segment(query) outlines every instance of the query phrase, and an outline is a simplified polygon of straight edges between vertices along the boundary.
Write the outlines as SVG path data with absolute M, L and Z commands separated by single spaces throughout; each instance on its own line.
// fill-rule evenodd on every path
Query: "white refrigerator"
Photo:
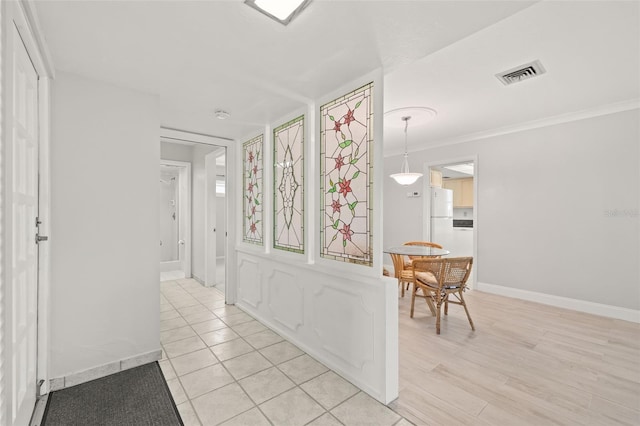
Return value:
M 439 244 L 446 250 L 451 250 L 453 243 L 453 190 L 431 187 L 431 242 Z

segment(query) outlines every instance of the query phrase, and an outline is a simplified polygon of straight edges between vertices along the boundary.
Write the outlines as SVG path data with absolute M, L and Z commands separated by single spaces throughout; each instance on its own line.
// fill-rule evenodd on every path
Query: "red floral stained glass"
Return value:
M 372 266 L 371 204 L 373 187 L 372 182 L 373 105 L 372 100 L 373 82 L 361 87 L 320 107 L 320 152 L 321 172 L 320 181 L 323 200 L 321 207 L 321 248 L 320 255 L 324 258 Z
M 264 185 L 263 180 L 263 134 L 243 143 L 243 241 L 260 245 L 263 245 L 263 211 L 262 209 Z

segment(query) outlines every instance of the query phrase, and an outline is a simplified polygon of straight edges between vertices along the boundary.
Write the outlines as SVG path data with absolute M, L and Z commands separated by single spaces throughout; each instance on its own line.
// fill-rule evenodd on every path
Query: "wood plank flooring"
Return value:
M 416 300 L 416 313 L 413 319 L 409 318 L 410 294 L 399 298 L 400 397 L 389 406 L 395 411 L 417 425 L 640 425 L 640 324 L 621 321 L 475 291 L 466 291 L 465 296 L 476 330 L 472 331 L 461 306 L 450 305 L 448 317 L 443 315 L 440 336 L 435 333 L 435 317 L 431 316 L 423 299 Z

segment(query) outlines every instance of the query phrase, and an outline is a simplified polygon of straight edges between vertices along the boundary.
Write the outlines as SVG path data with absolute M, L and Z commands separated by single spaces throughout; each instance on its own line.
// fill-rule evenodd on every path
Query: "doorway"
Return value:
M 160 263 L 161 281 L 185 278 L 191 276 L 191 164 L 183 161 L 162 160 L 160 167 L 160 203 L 159 207 L 160 223 Z
M 475 239 L 477 223 L 477 213 L 476 190 L 477 185 L 476 166 L 477 160 L 466 160 L 464 161 L 454 161 L 428 166 L 428 173 L 429 179 L 424 181 L 427 187 L 423 193 L 431 195 L 425 198 L 426 203 L 424 217 L 428 219 L 425 228 L 427 241 L 437 242 L 450 252 L 449 257 L 474 257 L 476 244 Z M 477 262 L 475 262 L 468 281 L 470 288 L 475 288 L 475 282 Z
M 190 203 L 190 243 L 184 237 L 186 249 L 190 249 L 190 273 L 185 274 L 184 278 L 190 278 L 204 287 L 216 287 L 223 292 L 228 303 L 232 299 L 228 293 L 227 285 L 229 277 L 227 266 L 229 261 L 227 216 L 233 198 L 227 191 L 230 181 L 227 177 L 226 168 L 229 151 L 228 142 L 217 138 L 173 130 L 162 129 L 168 136 L 161 137 L 161 158 L 163 162 L 170 162 L 190 165 L 191 198 Z M 167 175 L 161 178 L 165 181 L 164 187 L 163 202 L 169 209 L 161 220 L 171 224 L 174 212 L 171 210 L 172 182 L 173 175 Z M 167 227 L 163 232 L 168 237 L 173 228 Z M 184 277 L 165 276 L 170 280 L 179 279 Z M 171 251 L 166 249 L 166 256 L 170 255 Z M 176 250 L 172 244 L 171 249 Z

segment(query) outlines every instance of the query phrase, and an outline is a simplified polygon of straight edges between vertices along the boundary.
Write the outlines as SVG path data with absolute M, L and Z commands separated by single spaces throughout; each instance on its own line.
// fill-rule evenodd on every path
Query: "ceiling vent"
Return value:
M 525 64 L 496 75 L 496 76 L 503 84 L 508 85 L 532 78 L 536 77 L 547 72 L 539 61 L 538 60 Z

